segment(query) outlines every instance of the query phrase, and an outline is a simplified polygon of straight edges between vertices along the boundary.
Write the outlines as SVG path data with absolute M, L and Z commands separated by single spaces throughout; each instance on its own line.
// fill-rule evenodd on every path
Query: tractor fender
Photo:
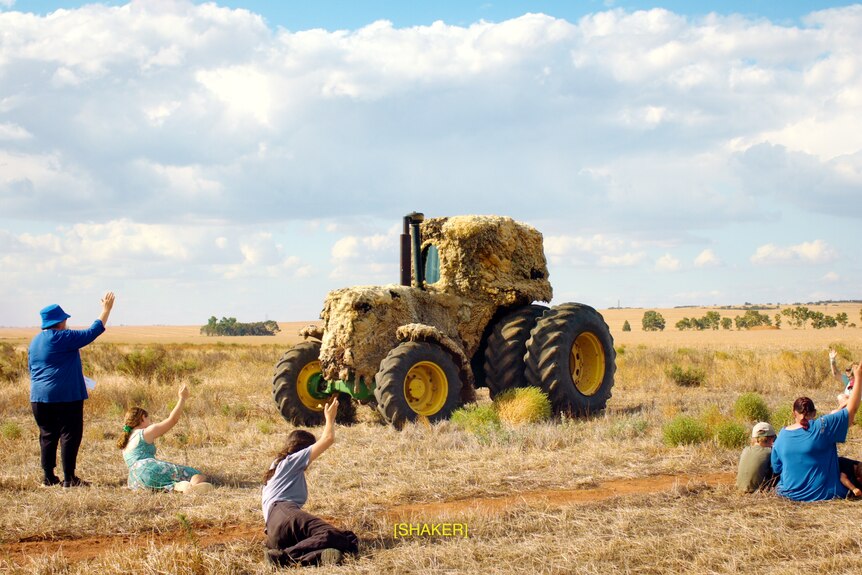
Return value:
M 315 324 L 310 324 L 299 330 L 299 335 L 305 340 L 321 341 L 323 337 L 324 328 L 322 326 Z
M 413 341 L 435 342 L 452 355 L 459 367 L 461 377 L 464 384 L 462 389 L 470 390 L 471 398 L 474 391 L 474 377 L 470 362 L 463 349 L 456 341 L 443 333 L 436 327 L 424 324 L 412 323 L 398 327 L 396 333 L 399 342 Z

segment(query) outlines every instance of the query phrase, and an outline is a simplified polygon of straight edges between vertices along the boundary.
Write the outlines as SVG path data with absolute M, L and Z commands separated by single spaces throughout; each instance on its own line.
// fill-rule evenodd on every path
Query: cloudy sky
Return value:
M 476 213 L 510 215 L 543 231 L 556 302 L 581 301 L 598 307 L 785 302 L 861 298 L 862 260 L 856 253 L 862 222 L 862 6 L 823 2 L 723 2 L 721 13 L 695 2 L 426 2 L 270 2 L 158 0 L 98 3 L 0 0 L 0 326 L 36 325 L 41 306 L 60 302 L 80 325 L 96 316 L 101 292 L 112 288 L 119 296 L 112 321 L 125 324 L 203 324 L 210 315 L 256 320 L 315 320 L 327 291 L 345 285 L 397 283 L 397 236 L 402 215 L 415 210 L 433 216 Z

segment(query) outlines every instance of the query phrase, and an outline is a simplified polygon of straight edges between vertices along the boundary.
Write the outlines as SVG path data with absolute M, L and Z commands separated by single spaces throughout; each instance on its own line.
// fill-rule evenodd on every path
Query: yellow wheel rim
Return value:
M 444 372 L 437 364 L 427 361 L 416 363 L 408 372 L 404 381 L 404 394 L 409 407 L 419 415 L 432 416 L 441 410 L 445 403 L 448 395 L 448 380 Z
M 605 360 L 603 350 L 599 340 L 593 333 L 585 332 L 576 338 L 571 348 L 570 357 L 571 374 L 573 382 L 578 391 L 584 395 L 591 396 L 599 390 L 605 374 Z
M 323 412 L 323 401 L 314 397 L 309 389 L 309 380 L 315 375 L 321 373 L 320 361 L 316 360 L 305 365 L 300 372 L 296 382 L 298 398 L 303 405 L 310 410 L 317 412 Z

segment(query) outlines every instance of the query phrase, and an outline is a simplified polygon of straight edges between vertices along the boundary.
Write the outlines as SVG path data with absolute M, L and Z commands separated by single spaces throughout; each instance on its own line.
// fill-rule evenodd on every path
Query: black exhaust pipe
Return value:
M 400 238 L 401 242 L 401 259 L 400 263 L 401 277 L 401 285 L 411 286 L 411 259 L 414 272 L 412 276 L 413 280 L 412 285 L 423 290 L 424 282 L 424 271 L 421 260 L 421 235 L 419 227 L 424 218 L 424 213 L 413 212 L 404 217 L 404 228 Z

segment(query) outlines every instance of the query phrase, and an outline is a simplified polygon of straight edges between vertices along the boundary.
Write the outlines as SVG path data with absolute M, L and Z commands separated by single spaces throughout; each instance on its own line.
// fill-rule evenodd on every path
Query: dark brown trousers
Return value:
M 270 510 L 266 526 L 266 544 L 269 549 L 281 550 L 280 561 L 282 565 L 298 564 L 311 565 L 319 563 L 321 554 L 324 549 L 331 548 L 337 549 L 344 553 L 358 553 L 358 538 L 353 532 L 338 529 L 325 521 L 301 510 L 294 502 L 281 501 L 274 504 Z

